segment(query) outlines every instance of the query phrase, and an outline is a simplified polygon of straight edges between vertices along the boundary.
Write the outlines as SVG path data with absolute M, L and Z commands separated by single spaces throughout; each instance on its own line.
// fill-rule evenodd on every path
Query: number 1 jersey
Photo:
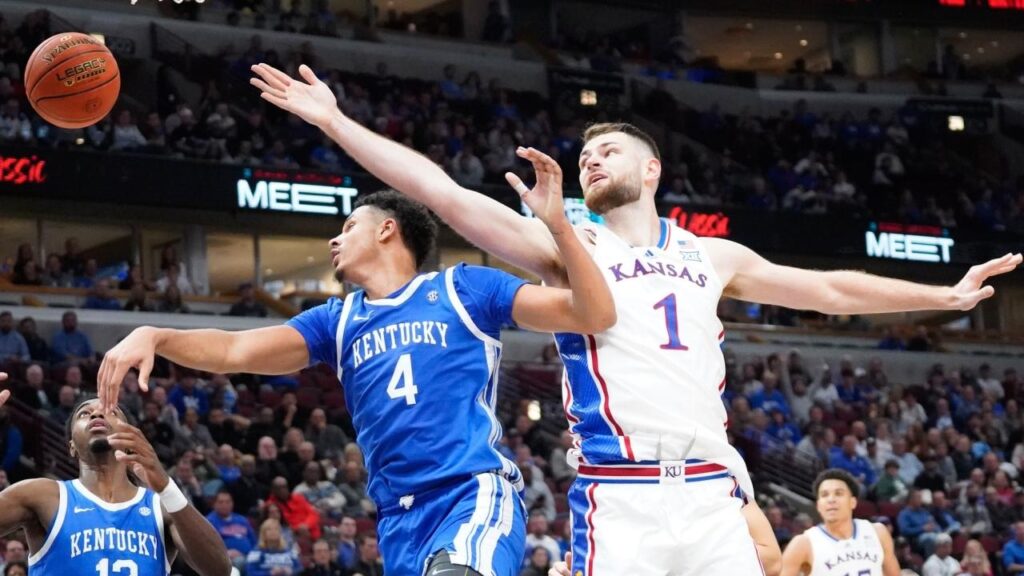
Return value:
M 518 490 L 523 486 L 518 468 L 496 450 L 502 431 L 494 412 L 501 348 L 500 329 L 512 324 L 512 303 L 524 280 L 497 270 L 460 264 L 441 273 L 421 274 L 388 298 L 370 301 L 362 290 L 351 293 L 343 300 L 335 298 L 292 319 L 287 323 L 301 332 L 309 348 L 311 363 L 325 362 L 336 370 L 369 472 L 368 493 L 379 506 L 388 506 L 437 486 L 491 470 L 507 477 Z
M 58 508 L 49 528 L 44 545 L 29 558 L 29 572 L 34 576 L 152 576 L 169 574 L 170 568 L 165 549 L 163 517 L 158 494 L 140 487 L 132 500 L 120 503 L 105 502 L 93 494 L 77 480 L 58 482 L 60 498 Z

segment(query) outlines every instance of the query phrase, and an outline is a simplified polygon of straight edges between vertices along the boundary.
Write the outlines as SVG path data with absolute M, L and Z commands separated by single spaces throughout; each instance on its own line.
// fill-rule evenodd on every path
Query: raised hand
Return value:
M 518 156 L 532 162 L 536 177 L 536 183 L 532 189 L 526 186 L 519 177 L 510 172 L 505 174 L 506 180 L 520 195 L 523 200 L 536 216 L 550 228 L 566 222 L 562 189 L 563 177 L 561 168 L 551 157 L 533 148 L 527 148 L 519 147 L 516 152 Z
M 556 562 L 549 568 L 548 576 L 571 576 L 572 553 L 568 551 L 565 555 L 564 561 Z
M 138 380 L 141 391 L 149 391 L 148 380 L 153 367 L 155 352 L 157 345 L 154 328 L 142 327 L 135 330 L 105 354 L 97 376 L 97 392 L 101 408 L 107 412 L 117 406 L 119 393 L 126 373 L 132 368 L 138 368 L 139 372 Z
M 11 394 L 10 390 L 2 390 L 0 393 L 0 406 L 3 406 L 9 398 Z M 4 372 L 0 372 L 0 382 L 1 382 L 7 379 L 8 375 Z
M 311 124 L 323 129 L 338 110 L 336 98 L 329 86 L 317 78 L 314 72 L 307 65 L 301 65 L 298 70 L 302 80 L 293 79 L 283 72 L 265 63 L 251 66 L 252 72 L 258 76 L 250 79 L 250 83 L 261 91 L 261 98 L 285 110 L 294 114 Z
M 115 457 L 118 461 L 127 463 L 136 476 L 152 490 L 159 493 L 165 489 L 170 481 L 152 446 L 139 429 L 120 421 L 112 422 L 114 431 L 107 438 L 111 447 L 115 452 Z
M 1008 253 L 1002 257 L 971 267 L 964 277 L 953 288 L 954 301 L 952 309 L 971 310 L 982 300 L 991 297 L 994 293 L 994 288 L 983 284 L 987 279 L 993 276 L 1008 273 L 1017 268 L 1023 262 L 1021 253 L 1016 254 Z

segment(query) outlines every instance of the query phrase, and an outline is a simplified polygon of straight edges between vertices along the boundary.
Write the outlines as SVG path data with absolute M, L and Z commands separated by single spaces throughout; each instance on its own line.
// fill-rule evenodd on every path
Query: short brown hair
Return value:
M 649 147 L 654 157 L 661 161 L 661 157 L 659 149 L 653 138 L 643 130 L 631 124 L 623 122 L 615 122 L 611 123 L 597 123 L 589 125 L 585 130 L 583 136 L 584 143 L 588 142 L 592 139 L 599 136 L 610 133 L 619 132 L 623 133 L 639 140 Z

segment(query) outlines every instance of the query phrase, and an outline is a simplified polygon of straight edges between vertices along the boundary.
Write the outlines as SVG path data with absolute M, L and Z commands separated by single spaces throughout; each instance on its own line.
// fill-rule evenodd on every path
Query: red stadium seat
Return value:
M 894 522 L 899 513 L 902 509 L 902 505 L 890 502 L 883 502 L 878 505 L 878 509 L 880 514 L 889 518 Z
M 980 542 L 983 548 L 987 553 L 992 554 L 999 550 L 1002 546 L 998 537 L 989 535 L 985 535 L 980 538 Z
M 276 408 L 280 401 L 281 396 L 277 392 L 270 390 L 261 390 L 259 396 L 259 403 L 264 406 Z
M 953 538 L 952 547 L 952 552 L 953 556 L 957 557 L 961 557 L 963 555 L 968 538 L 964 534 L 959 534 Z
M 356 518 L 357 528 L 357 534 L 361 534 L 368 533 L 376 534 L 376 526 L 373 520 L 366 518 Z
M 870 519 L 878 515 L 878 508 L 875 503 L 865 499 L 858 499 L 858 503 L 854 512 L 855 518 Z
M 312 386 L 305 386 L 299 388 L 297 391 L 297 403 L 300 408 L 311 410 L 315 408 L 319 407 L 321 396 L 321 390 Z

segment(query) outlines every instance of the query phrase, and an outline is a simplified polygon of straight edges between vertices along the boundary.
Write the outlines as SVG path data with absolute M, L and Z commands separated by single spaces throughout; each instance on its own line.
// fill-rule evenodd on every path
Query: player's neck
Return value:
M 137 488 L 129 480 L 125 469 L 121 464 L 104 462 L 90 463 L 82 461 L 80 465 L 79 480 L 84 487 L 98 497 L 107 502 L 121 502 L 129 500 L 137 494 Z
M 845 540 L 853 537 L 854 529 L 854 523 L 852 519 L 848 519 L 830 523 L 824 523 L 824 527 L 829 534 L 838 540 Z
M 654 203 L 642 198 L 640 200 L 628 203 L 602 214 L 606 227 L 631 246 L 636 247 L 657 245 L 660 234 L 660 224 Z
M 386 298 L 410 282 L 418 274 L 414 266 L 407 262 L 401 262 L 382 259 L 364 281 L 357 283 L 364 289 L 367 300 L 377 300 Z

